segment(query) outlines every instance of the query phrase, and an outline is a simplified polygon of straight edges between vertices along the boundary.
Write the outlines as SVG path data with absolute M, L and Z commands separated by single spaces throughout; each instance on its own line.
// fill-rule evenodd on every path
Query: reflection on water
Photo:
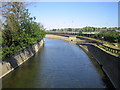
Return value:
M 83 50 L 76 45 L 68 43 L 68 42 L 60 40 L 50 39 L 45 38 L 45 44 L 43 48 L 34 56 L 29 60 L 22 65 L 14 71 L 3 78 L 3 87 L 6 88 L 102 88 L 106 87 L 105 83 L 103 82 L 102 78 L 99 74 L 96 69 L 91 62 L 89 58 L 84 52 Z

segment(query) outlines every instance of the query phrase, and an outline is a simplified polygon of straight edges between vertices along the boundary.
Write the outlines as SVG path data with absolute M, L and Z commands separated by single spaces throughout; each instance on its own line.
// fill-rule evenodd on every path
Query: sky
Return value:
M 53 29 L 64 28 L 81 28 L 86 26 L 99 27 L 117 27 L 118 25 L 118 3 L 116 2 L 32 2 L 31 4 L 27 6 L 28 9 L 31 14 L 32 18 L 34 15 L 36 18 L 36 22 L 38 22 L 42 23 L 47 30 Z

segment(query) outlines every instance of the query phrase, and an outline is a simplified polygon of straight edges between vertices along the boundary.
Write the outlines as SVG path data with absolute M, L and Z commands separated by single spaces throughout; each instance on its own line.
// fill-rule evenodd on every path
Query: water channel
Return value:
M 7 75 L 2 79 L 3 84 L 3 88 L 106 88 L 106 84 L 103 79 L 103 77 L 99 74 L 97 69 L 95 67 L 86 53 L 80 48 L 77 45 L 61 40 L 52 39 L 44 38 L 45 43 L 44 45 L 38 53 L 31 58 L 18 68 L 14 71 Z

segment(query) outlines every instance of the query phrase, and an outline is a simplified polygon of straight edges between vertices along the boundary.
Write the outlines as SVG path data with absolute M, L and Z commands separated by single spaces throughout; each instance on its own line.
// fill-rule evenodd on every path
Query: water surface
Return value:
M 65 41 L 53 39 L 49 39 L 45 38 L 44 40 L 45 42 L 44 46 L 36 55 L 31 58 L 26 62 L 14 71 L 7 75 L 3 78 L 3 88 L 102 88 L 106 87 L 106 85 L 102 79 L 98 72 L 92 63 L 90 59 L 84 51 L 76 45 L 69 43 Z

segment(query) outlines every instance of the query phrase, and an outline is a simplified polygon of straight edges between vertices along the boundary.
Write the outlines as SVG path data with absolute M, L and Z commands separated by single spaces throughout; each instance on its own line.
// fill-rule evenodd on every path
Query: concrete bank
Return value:
M 97 61 L 102 67 L 102 68 L 109 78 L 112 83 L 115 87 L 116 88 L 120 88 L 120 58 L 108 53 L 101 49 L 93 45 L 89 44 L 87 45 L 88 51 L 89 53 L 90 51 L 90 53 Z
M 2 72 L 0 76 L 0 78 L 4 77 L 4 76 L 12 71 L 18 67 L 23 63 L 26 61 L 36 53 L 37 53 L 39 49 L 43 46 L 44 42 L 42 39 L 41 41 L 28 48 L 25 49 L 15 54 L 15 55 L 11 57 L 6 59 L 0 63 L 0 67 L 2 67 Z

